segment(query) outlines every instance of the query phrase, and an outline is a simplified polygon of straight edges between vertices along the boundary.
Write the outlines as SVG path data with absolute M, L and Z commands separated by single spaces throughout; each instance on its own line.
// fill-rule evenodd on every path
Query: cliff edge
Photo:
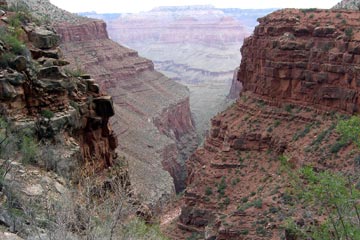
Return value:
M 171 239 L 184 239 L 191 237 L 206 239 L 298 239 L 285 227 L 286 219 L 292 219 L 297 229 L 323 222 L 324 215 L 296 200 L 291 183 L 296 170 L 305 166 L 310 166 L 318 172 L 329 170 L 351 176 L 358 176 L 357 164 L 352 153 L 356 147 L 351 143 L 341 144 L 339 133 L 335 129 L 339 119 L 358 112 L 359 100 L 358 70 L 359 64 L 359 24 L 357 20 L 360 16 L 359 11 L 303 9 L 305 10 L 287 9 L 278 11 L 259 19 L 259 23 L 252 36 L 246 39 L 242 48 L 242 60 L 237 77 L 242 83 L 243 88 L 236 103 L 223 112 L 213 118 L 211 130 L 203 147 L 199 148 L 188 162 L 188 184 L 183 197 L 177 206 L 182 209 L 177 219 L 163 228 Z

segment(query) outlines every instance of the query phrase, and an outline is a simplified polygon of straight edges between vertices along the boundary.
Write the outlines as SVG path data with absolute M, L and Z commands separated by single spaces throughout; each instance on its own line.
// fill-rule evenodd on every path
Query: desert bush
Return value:
M 49 110 L 45 109 L 47 110 L 43 110 L 42 109 L 41 114 L 44 118 L 49 119 L 53 118 L 55 114 L 50 110 Z
M 316 172 L 310 167 L 304 167 L 298 173 L 298 177 L 293 183 L 293 188 L 297 190 L 297 200 L 299 204 L 305 204 L 309 209 L 313 209 L 325 213 L 326 219 L 319 225 L 307 226 L 303 228 L 292 227 L 292 231 L 312 239 L 317 240 L 343 239 L 354 240 L 360 239 L 360 207 L 359 203 L 360 195 L 360 191 L 355 186 L 356 179 L 351 178 L 350 176 L 346 177 L 340 173 L 333 173 L 329 171 L 320 172 Z
M 34 138 L 32 136 L 24 135 L 22 138 L 22 140 L 20 146 L 20 151 L 22 155 L 22 162 L 27 164 L 32 163 L 36 163 L 36 159 L 38 151 L 38 147 L 36 142 Z
M 351 28 L 346 28 L 345 31 L 344 30 L 346 36 L 351 39 L 353 35 L 353 29 Z
M 1 29 L 0 30 L 0 40 L 4 42 L 5 45 L 10 49 L 11 53 L 18 55 L 25 55 L 26 53 L 26 48 L 25 46 L 16 36 L 9 33 L 5 30 L 3 28 Z
M 341 137 L 341 141 L 344 143 L 349 142 L 353 142 L 359 149 L 360 147 L 360 118 L 357 116 L 353 116 L 349 119 L 345 120 L 340 120 L 336 128 L 336 130 L 340 133 Z
M 77 68 L 64 68 L 64 72 L 67 73 L 65 74 L 71 77 L 79 77 L 85 74 L 86 73 L 84 69 L 80 67 L 75 67 Z

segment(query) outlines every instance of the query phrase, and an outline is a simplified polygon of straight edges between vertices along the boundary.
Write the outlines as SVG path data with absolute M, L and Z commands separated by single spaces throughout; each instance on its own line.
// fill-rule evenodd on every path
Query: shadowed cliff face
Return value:
M 96 20 L 89 20 L 88 22 L 76 25 L 66 24 L 58 24 L 56 28 L 62 39 L 62 50 L 67 59 L 75 66 L 79 66 L 92 74 L 102 89 L 113 96 L 115 107 L 115 115 L 112 125 L 120 141 L 118 149 L 129 161 L 130 177 L 136 193 L 143 195 L 145 201 L 154 206 L 168 199 L 175 189 L 179 191 L 184 188 L 186 171 L 184 162 L 188 155 L 196 146 L 196 139 L 194 127 L 189 107 L 189 94 L 187 88 L 169 79 L 159 72 L 154 71 L 153 62 L 138 56 L 137 52 L 119 45 L 108 38 L 104 22 Z
M 312 166 L 320 172 L 324 170 L 338 171 L 358 177 L 358 170 L 350 153 L 356 148 L 352 143 L 334 150 L 340 138 L 335 128 L 339 119 L 332 113 L 339 112 L 351 114 L 358 111 L 359 101 L 358 70 L 360 53 L 359 49 L 360 35 L 358 31 L 360 11 L 300 10 L 288 9 L 275 12 L 261 19 L 252 36 L 246 39 L 242 48 L 242 60 L 238 74 L 238 78 L 244 86 L 236 103 L 213 118 L 210 133 L 205 142 L 188 161 L 188 184 L 181 202 L 181 212 L 176 224 L 178 228 L 169 227 L 168 235 L 174 239 L 185 239 L 193 234 L 205 239 L 293 239 L 282 228 L 285 218 L 292 218 L 300 227 L 324 221 L 324 217 L 318 211 L 295 201 L 290 183 L 292 178 L 284 169 L 296 170 L 301 167 Z

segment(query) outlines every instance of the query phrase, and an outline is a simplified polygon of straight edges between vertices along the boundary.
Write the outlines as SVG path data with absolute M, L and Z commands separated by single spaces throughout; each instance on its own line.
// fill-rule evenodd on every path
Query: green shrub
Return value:
M 20 55 L 25 55 L 26 53 L 26 48 L 24 44 L 15 36 L 10 34 L 3 30 L 0 30 L 0 40 L 4 42 L 6 46 L 10 48 L 10 50 L 13 54 Z
M 256 199 L 256 200 L 252 202 L 252 205 L 256 208 L 261 209 L 262 208 L 262 204 L 263 204 L 261 199 Z
M 301 9 L 301 13 L 302 11 L 305 16 L 307 14 L 305 13 L 312 12 L 316 11 L 316 8 L 308 8 L 306 9 Z
M 287 104 L 288 105 L 285 105 L 284 109 L 286 109 L 284 110 L 288 112 L 291 113 L 294 107 L 295 106 L 291 104 Z
M 125 224 L 123 224 L 123 228 L 120 236 L 120 239 L 128 239 L 147 240 L 169 240 L 161 233 L 159 225 L 149 225 L 147 224 L 143 221 L 137 218 Z
M 300 138 L 302 138 L 306 136 L 310 131 L 312 127 L 312 124 L 307 124 L 304 129 L 297 132 L 295 134 L 293 137 L 293 140 L 296 141 Z
M 331 146 L 330 151 L 330 152 L 334 154 L 338 153 L 341 149 L 347 145 L 347 142 L 339 141 L 336 142 L 336 143 Z
M 345 176 L 341 173 L 334 173 L 327 171 L 319 172 L 315 172 L 312 167 L 304 167 L 294 176 L 298 176 L 293 183 L 293 187 L 297 194 L 297 199 L 299 203 L 303 204 L 310 209 L 317 209 L 326 214 L 325 215 L 326 219 L 316 226 L 306 226 L 300 229 L 293 226 L 292 228 L 306 236 L 307 237 L 300 239 L 338 239 L 360 239 L 360 230 L 359 226 L 360 218 L 359 206 L 358 202 L 360 198 L 360 192 L 354 183 L 358 180 L 358 175 L 354 178 L 350 176 Z
M 0 67 L 5 68 L 9 67 L 11 63 L 15 57 L 16 56 L 12 53 L 7 52 L 3 54 L 0 57 Z
M 345 31 L 344 30 L 346 36 L 351 39 L 353 35 L 353 29 L 351 28 L 346 28 Z
M 41 112 L 41 115 L 45 118 L 49 119 L 53 118 L 55 114 L 50 110 L 46 110 L 48 109 L 44 110 Z
M 69 76 L 74 77 L 79 77 L 85 74 L 86 73 L 84 69 L 80 67 L 78 67 L 74 69 L 66 68 L 64 68 L 65 73 Z
M 211 187 L 208 186 L 207 188 L 206 186 L 205 193 L 207 196 L 212 195 L 213 192 L 212 191 Z
M 357 116 L 353 116 L 350 119 L 346 120 L 340 120 L 336 128 L 336 130 L 340 133 L 341 137 L 341 141 L 344 143 L 351 141 L 352 142 L 359 148 L 360 148 L 360 118 Z
M 223 176 L 220 182 L 217 187 L 218 188 L 217 191 L 218 192 L 220 196 L 224 196 L 226 187 L 227 187 L 226 180 L 227 179 Z
M 22 155 L 22 162 L 27 164 L 30 163 L 35 163 L 36 161 L 36 160 L 38 149 L 37 145 L 34 139 L 30 136 L 24 135 L 22 139 L 20 147 L 20 151 Z

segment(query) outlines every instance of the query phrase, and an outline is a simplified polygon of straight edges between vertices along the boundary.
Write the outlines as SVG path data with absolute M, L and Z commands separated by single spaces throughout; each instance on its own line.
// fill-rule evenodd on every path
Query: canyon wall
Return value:
M 182 199 L 177 206 L 182 208 L 174 231 L 174 225 L 169 225 L 165 230 L 171 239 L 185 239 L 190 236 L 205 239 L 294 239 L 292 235 L 283 229 L 286 219 L 292 219 L 298 229 L 324 221 L 324 215 L 296 200 L 291 183 L 296 170 L 305 166 L 311 166 L 317 171 L 329 170 L 358 177 L 358 169 L 351 153 L 357 147 L 353 144 L 341 145 L 339 134 L 335 129 L 341 114 L 353 114 L 359 111 L 359 90 L 358 79 L 360 35 L 358 31 L 360 12 L 340 10 L 307 10 L 287 9 L 275 12 L 260 19 L 253 35 L 246 39 L 242 48 L 242 59 L 237 78 L 241 81 L 243 88 L 236 103 L 212 119 L 211 131 L 204 144 L 188 161 L 188 185 Z
M 185 159 L 193 151 L 197 144 L 193 122 L 189 107 L 189 93 L 187 89 L 156 71 L 151 61 L 141 57 L 135 51 L 121 46 L 108 38 L 105 23 L 98 20 L 88 20 L 87 22 L 75 25 L 63 23 L 55 26 L 62 39 L 62 51 L 74 68 L 84 70 L 92 75 L 101 88 L 113 97 L 115 108 L 115 116 L 112 123 L 115 132 L 120 140 L 118 150 L 129 161 L 130 177 L 136 194 L 142 195 L 145 202 L 154 207 L 158 206 L 162 201 L 166 201 L 175 191 L 181 191 L 185 186 L 185 178 L 186 174 Z
M 238 82 L 232 82 L 234 71 L 241 59 L 239 50 L 245 37 L 249 35 L 255 25 L 256 18 L 271 11 L 267 9 L 263 10 L 219 9 L 206 5 L 198 6 L 158 7 L 148 12 L 143 12 L 136 14 L 107 14 L 85 13 L 81 15 L 103 19 L 107 22 L 110 37 L 114 40 L 135 49 L 143 56 L 153 60 L 156 69 L 171 78 L 189 87 L 190 91 L 190 104 L 194 117 L 199 138 L 203 139 L 209 127 L 210 118 L 227 107 L 237 95 L 242 85 Z M 230 87 L 233 92 L 229 94 Z
M 61 52 L 70 64 L 65 70 L 70 74 L 77 75 L 87 72 L 94 78 L 96 87 L 112 96 L 114 109 L 114 117 L 110 120 L 119 142 L 117 149 L 118 155 L 125 157 L 129 164 L 130 179 L 134 194 L 153 209 L 160 207 L 162 202 L 167 201 L 177 191 L 181 191 L 185 186 L 185 179 L 186 175 L 185 160 L 197 145 L 197 141 L 192 116 L 189 110 L 189 89 L 177 83 L 154 70 L 154 64 L 149 60 L 138 56 L 138 52 L 122 46 L 109 39 L 106 28 L 106 24 L 102 21 L 83 17 L 72 14 L 56 7 L 46 0 L 40 2 L 32 0 L 23 3 L 40 18 L 52 23 L 60 37 L 61 43 Z
M 159 7 L 147 12 L 136 14 L 122 14 L 116 19 L 107 20 L 108 28 L 111 39 L 137 50 L 140 55 L 153 60 L 155 68 L 167 76 L 189 87 L 190 91 L 190 103 L 199 136 L 201 139 L 208 128 L 210 118 L 230 104 L 226 97 L 228 94 L 234 69 L 240 60 L 239 50 L 243 40 L 249 32 L 242 24 L 231 17 L 226 16 L 222 11 L 210 6 L 186 6 L 182 7 Z M 87 16 L 95 16 L 88 12 Z

